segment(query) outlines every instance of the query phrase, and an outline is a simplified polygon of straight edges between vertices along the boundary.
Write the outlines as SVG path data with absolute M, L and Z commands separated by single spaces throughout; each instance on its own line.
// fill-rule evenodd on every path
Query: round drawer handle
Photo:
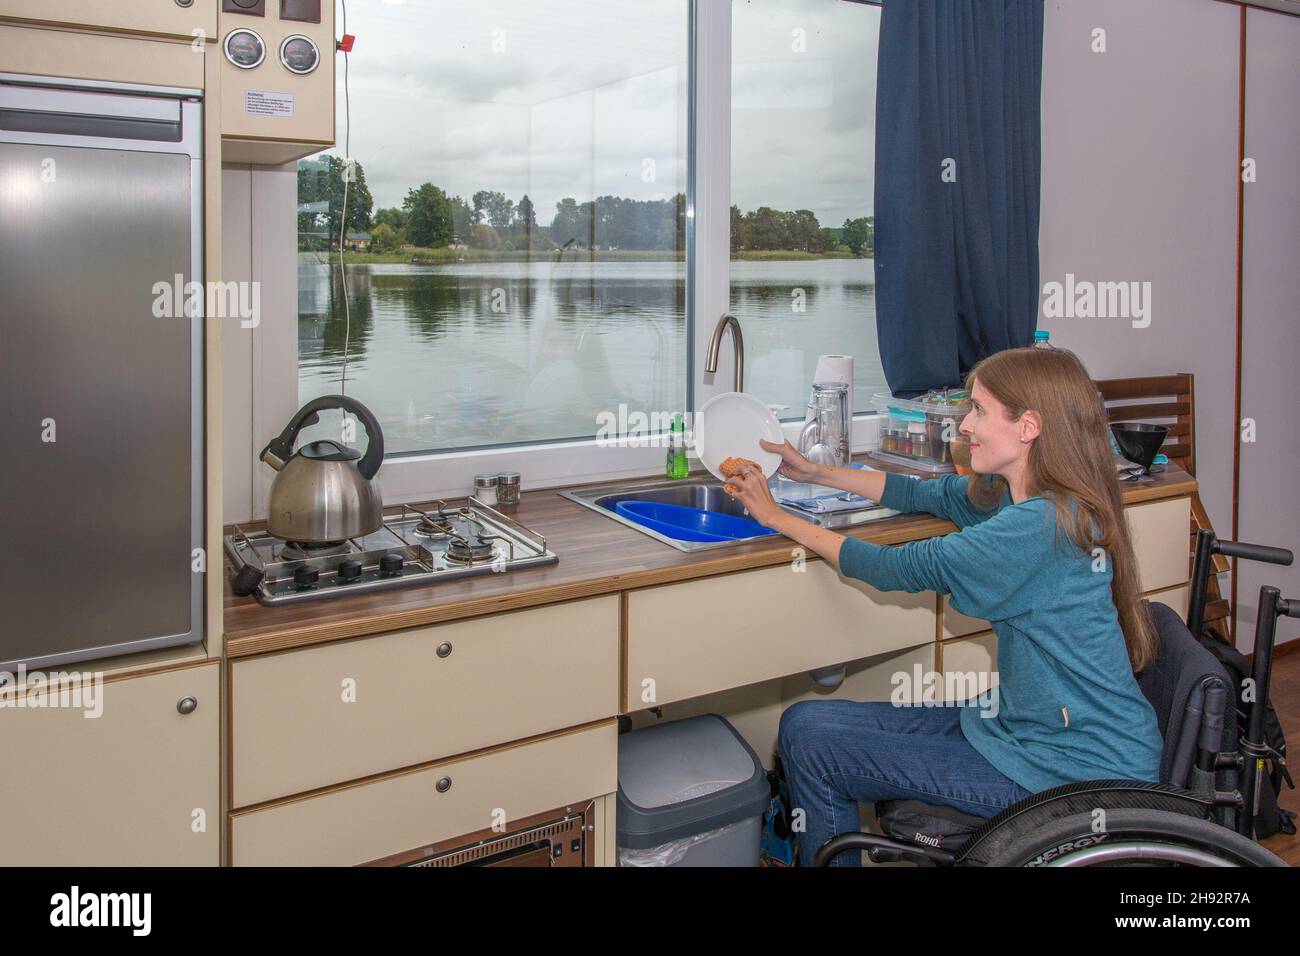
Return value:
M 450 656 L 453 649 L 450 642 L 442 642 L 437 646 L 436 651 L 437 656 L 444 659 Z
M 187 696 L 180 699 L 177 703 L 177 710 L 180 714 L 185 715 L 191 714 L 198 708 L 198 700 L 192 696 Z
M 436 781 L 436 790 L 440 793 L 445 793 L 452 787 L 452 781 L 450 777 L 445 776 Z
M 184 8 L 187 8 L 193 5 L 193 0 L 175 0 L 177 6 Z

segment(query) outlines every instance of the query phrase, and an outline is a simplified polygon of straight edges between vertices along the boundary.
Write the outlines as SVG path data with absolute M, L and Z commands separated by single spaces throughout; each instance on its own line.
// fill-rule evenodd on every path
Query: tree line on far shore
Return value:
M 346 228 L 349 234 L 369 233 L 371 252 L 394 253 L 408 246 L 427 249 L 459 247 L 493 251 L 545 252 L 562 249 L 660 251 L 685 250 L 686 201 L 683 193 L 666 200 L 636 200 L 607 195 L 582 203 L 570 197 L 559 201 L 548 225 L 540 224 L 534 203 L 526 194 L 516 202 L 501 192 L 482 190 L 467 199 L 449 194 L 431 182 L 409 189 L 401 207 L 375 209 L 361 164 L 357 163 L 348 187 Z M 745 214 L 734 204 L 731 208 L 731 243 L 733 253 L 779 251 L 873 257 L 874 222 L 871 216 L 847 219 L 840 228 L 822 227 L 812 210 L 781 211 L 765 206 Z M 299 235 L 301 248 L 337 247 L 342 214 L 344 161 L 329 155 L 298 164 Z

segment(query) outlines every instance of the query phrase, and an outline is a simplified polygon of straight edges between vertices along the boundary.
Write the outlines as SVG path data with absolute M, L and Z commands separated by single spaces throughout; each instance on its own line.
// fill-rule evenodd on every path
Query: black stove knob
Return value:
M 319 578 L 319 570 L 306 565 L 303 565 L 294 570 L 294 582 L 297 587 L 304 589 L 315 586 Z
M 387 553 L 380 559 L 379 566 L 381 573 L 387 576 L 396 576 L 400 575 L 404 565 L 404 560 L 402 555 L 398 553 Z
M 359 579 L 362 576 L 363 566 L 361 562 L 353 559 L 349 559 L 341 562 L 338 566 L 337 571 L 338 578 L 340 582 L 351 582 Z

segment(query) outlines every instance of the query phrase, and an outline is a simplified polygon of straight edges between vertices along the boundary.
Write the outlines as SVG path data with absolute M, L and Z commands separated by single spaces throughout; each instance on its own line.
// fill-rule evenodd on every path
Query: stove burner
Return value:
M 348 553 L 351 549 L 349 543 L 345 541 L 341 542 L 315 544 L 292 542 L 286 542 L 280 550 L 279 560 L 285 561 L 306 560 Z
M 445 560 L 451 564 L 463 565 L 468 563 L 485 561 L 491 559 L 494 554 L 494 548 L 491 540 L 483 540 L 479 535 L 475 534 L 468 537 L 455 537 L 448 545 L 444 555 Z
M 418 523 L 413 530 L 415 534 L 422 537 L 444 537 L 448 536 L 449 532 L 445 523 L 441 523 L 436 520 L 430 515 L 425 515 Z

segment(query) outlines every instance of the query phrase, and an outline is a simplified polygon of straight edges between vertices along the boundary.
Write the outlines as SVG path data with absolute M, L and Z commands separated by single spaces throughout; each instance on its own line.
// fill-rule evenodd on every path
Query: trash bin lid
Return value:
M 770 788 L 761 761 L 728 721 L 714 713 L 630 731 L 619 737 L 618 845 L 640 850 L 761 814 L 770 800 Z

